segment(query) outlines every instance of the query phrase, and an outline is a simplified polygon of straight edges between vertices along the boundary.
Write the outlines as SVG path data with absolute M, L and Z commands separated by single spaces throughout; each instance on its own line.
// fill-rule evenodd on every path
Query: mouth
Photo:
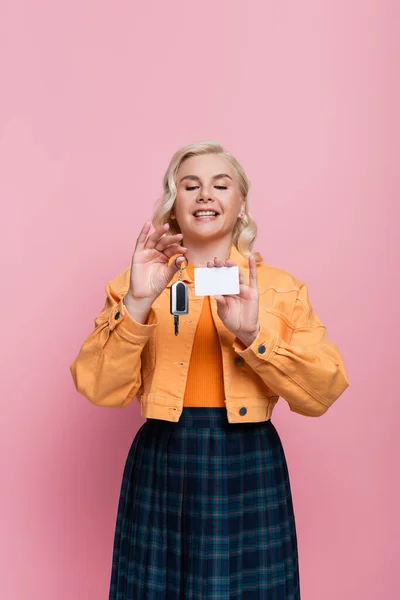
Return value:
M 196 211 L 193 215 L 196 219 L 202 221 L 206 221 L 215 220 L 219 215 L 219 213 L 215 211 Z

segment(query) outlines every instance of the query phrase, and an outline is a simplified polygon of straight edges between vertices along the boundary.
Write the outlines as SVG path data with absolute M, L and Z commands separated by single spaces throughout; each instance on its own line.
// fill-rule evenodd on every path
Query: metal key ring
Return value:
M 182 269 L 187 267 L 189 263 L 188 262 L 187 258 L 183 255 L 179 255 L 181 256 L 176 257 L 175 262 L 174 260 L 175 265 L 178 269 Z M 185 267 L 182 267 L 183 261 L 181 265 L 178 265 L 176 261 L 180 257 L 182 256 L 186 262 L 187 263 Z

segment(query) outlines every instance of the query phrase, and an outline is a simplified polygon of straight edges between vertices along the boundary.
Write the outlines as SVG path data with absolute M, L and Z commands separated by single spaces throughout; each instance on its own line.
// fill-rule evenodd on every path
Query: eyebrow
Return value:
M 196 175 L 186 175 L 179 181 L 181 182 L 186 179 L 191 179 L 199 181 L 201 181 L 200 177 L 199 177 Z M 221 173 L 214 175 L 211 180 L 215 180 L 223 177 L 227 177 L 232 180 L 232 177 L 229 175 L 225 173 Z

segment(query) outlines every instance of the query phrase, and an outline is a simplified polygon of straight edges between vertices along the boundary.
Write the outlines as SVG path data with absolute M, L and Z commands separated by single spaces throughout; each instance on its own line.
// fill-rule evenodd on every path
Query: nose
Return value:
M 208 203 L 209 201 L 213 202 L 214 200 L 211 194 L 211 192 L 208 192 L 202 191 L 199 196 L 197 200 L 201 202 Z
M 213 193 L 213 187 L 206 184 L 199 186 L 198 193 L 197 201 L 199 202 L 208 203 L 209 201 L 214 202 Z

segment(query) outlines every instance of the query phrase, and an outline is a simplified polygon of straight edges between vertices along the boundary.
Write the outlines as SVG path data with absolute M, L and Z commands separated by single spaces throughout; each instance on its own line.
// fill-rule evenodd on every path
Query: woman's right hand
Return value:
M 180 245 L 183 236 L 181 233 L 170 236 L 164 235 L 169 228 L 169 224 L 164 224 L 147 237 L 151 227 L 151 221 L 147 220 L 145 223 L 138 237 L 132 259 L 130 279 L 130 287 L 128 294 L 138 302 L 148 302 L 152 303 L 163 291 L 177 270 L 174 260 L 170 265 L 168 265 L 169 259 L 176 254 L 185 254 L 188 249 Z M 178 257 L 177 262 L 178 266 L 185 261 L 185 257 Z

